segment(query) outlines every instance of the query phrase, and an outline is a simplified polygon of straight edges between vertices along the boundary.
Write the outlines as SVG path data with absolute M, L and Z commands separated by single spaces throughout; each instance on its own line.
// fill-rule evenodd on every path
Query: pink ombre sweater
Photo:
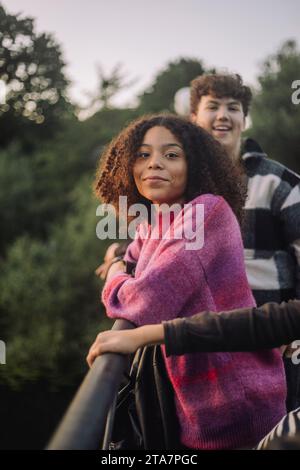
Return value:
M 126 318 L 138 325 L 153 324 L 178 317 L 186 317 L 205 310 L 216 312 L 255 305 L 247 280 L 244 266 L 242 241 L 238 223 L 232 211 L 223 198 L 207 194 L 198 197 L 191 201 L 192 209 L 189 222 L 195 223 L 195 204 L 204 204 L 204 246 L 196 250 L 186 250 L 186 239 L 152 239 L 151 235 L 153 228 L 149 225 L 138 231 L 136 239 L 129 245 L 126 255 L 127 260 L 137 262 L 135 277 L 122 273 L 115 274 L 105 285 L 101 296 L 109 318 Z M 196 353 L 166 358 L 164 346 L 162 346 L 168 374 L 175 392 L 175 402 L 180 424 L 181 440 L 185 446 L 197 449 L 225 449 L 255 445 L 285 414 L 285 402 L 286 392 L 284 372 L 281 357 L 277 350 L 263 350 L 253 353 Z M 179 213 L 173 222 L 175 228 L 182 219 Z

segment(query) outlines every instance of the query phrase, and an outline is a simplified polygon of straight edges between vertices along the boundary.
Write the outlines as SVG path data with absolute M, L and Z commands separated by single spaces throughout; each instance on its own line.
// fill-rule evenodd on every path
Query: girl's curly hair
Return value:
M 222 196 L 231 207 L 239 222 L 242 222 L 243 207 L 246 199 L 246 188 L 240 168 L 228 157 L 224 149 L 208 132 L 187 120 L 174 115 L 161 115 L 145 116 L 134 121 L 119 134 L 109 145 L 102 155 L 94 184 L 95 195 L 103 202 L 112 204 L 118 210 L 119 196 L 127 196 L 127 206 L 137 203 L 142 203 L 149 207 L 150 201 L 141 196 L 136 187 L 133 176 L 133 164 L 146 132 L 153 127 L 162 126 L 169 130 L 178 140 L 182 145 L 187 159 L 188 175 L 184 201 L 188 202 L 199 195 L 207 193 Z

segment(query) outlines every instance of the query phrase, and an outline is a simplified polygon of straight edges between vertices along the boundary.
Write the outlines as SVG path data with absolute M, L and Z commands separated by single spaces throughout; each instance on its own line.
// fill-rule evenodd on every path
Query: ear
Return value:
M 193 123 L 195 123 L 197 118 L 196 114 L 194 113 L 190 113 L 190 121 Z

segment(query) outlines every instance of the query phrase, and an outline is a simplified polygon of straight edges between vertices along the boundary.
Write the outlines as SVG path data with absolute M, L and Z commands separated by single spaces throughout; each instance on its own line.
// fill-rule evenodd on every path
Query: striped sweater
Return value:
M 258 306 L 268 302 L 280 302 L 295 298 L 300 299 L 300 177 L 286 167 L 275 161 L 268 159 L 256 142 L 251 139 L 246 139 L 242 157 L 248 178 L 248 196 L 245 207 L 246 218 L 243 236 L 245 261 L 248 280 Z
M 138 325 L 159 323 L 164 320 L 191 315 L 206 310 L 219 311 L 255 305 L 247 280 L 243 260 L 243 247 L 238 223 L 227 203 L 220 196 L 202 195 L 191 201 L 193 209 L 199 204 L 204 204 L 204 246 L 196 250 L 186 250 L 186 239 L 156 239 L 151 236 L 152 227 L 148 225 L 143 238 L 140 233 L 127 249 L 126 259 L 137 262 L 134 278 L 124 273 L 117 273 L 107 281 L 101 294 L 109 318 L 126 318 Z M 162 346 L 169 378 L 175 391 L 175 403 L 180 425 L 180 434 L 183 445 L 197 449 L 223 449 L 254 445 L 272 428 L 285 413 L 285 397 L 286 393 L 282 361 L 277 350 L 261 351 L 254 353 L 198 353 L 167 357 Z M 181 218 L 179 213 L 173 222 L 175 228 Z M 190 216 L 193 221 L 196 212 L 192 210 Z

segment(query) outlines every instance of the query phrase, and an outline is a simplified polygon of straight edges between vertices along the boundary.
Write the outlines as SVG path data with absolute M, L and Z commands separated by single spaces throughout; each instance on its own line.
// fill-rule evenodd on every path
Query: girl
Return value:
M 105 152 L 96 182 L 96 193 L 104 202 L 113 204 L 118 209 L 120 196 L 127 196 L 128 205 L 139 203 L 148 209 L 149 220 L 138 226 L 135 240 L 129 245 L 123 260 L 115 259 L 108 271 L 102 294 L 102 299 L 109 317 L 126 319 L 138 325 L 155 324 L 178 317 L 187 317 L 204 310 L 218 311 L 254 306 L 254 302 L 246 277 L 243 258 L 243 248 L 239 226 L 245 197 L 245 189 L 238 170 L 228 159 L 218 143 L 202 129 L 191 123 L 174 116 L 153 116 L 140 119 L 121 132 Z M 254 445 L 271 429 L 285 413 L 285 381 L 280 353 L 274 350 L 251 353 L 198 353 L 167 357 L 162 345 L 169 378 L 174 390 L 176 408 L 180 425 L 181 444 L 196 449 L 223 449 Z M 175 204 L 181 208 L 166 227 L 164 223 L 166 210 Z M 127 265 L 136 265 L 134 274 L 128 272 Z M 204 209 L 203 220 L 197 216 Z M 154 204 L 156 218 L 151 217 Z

